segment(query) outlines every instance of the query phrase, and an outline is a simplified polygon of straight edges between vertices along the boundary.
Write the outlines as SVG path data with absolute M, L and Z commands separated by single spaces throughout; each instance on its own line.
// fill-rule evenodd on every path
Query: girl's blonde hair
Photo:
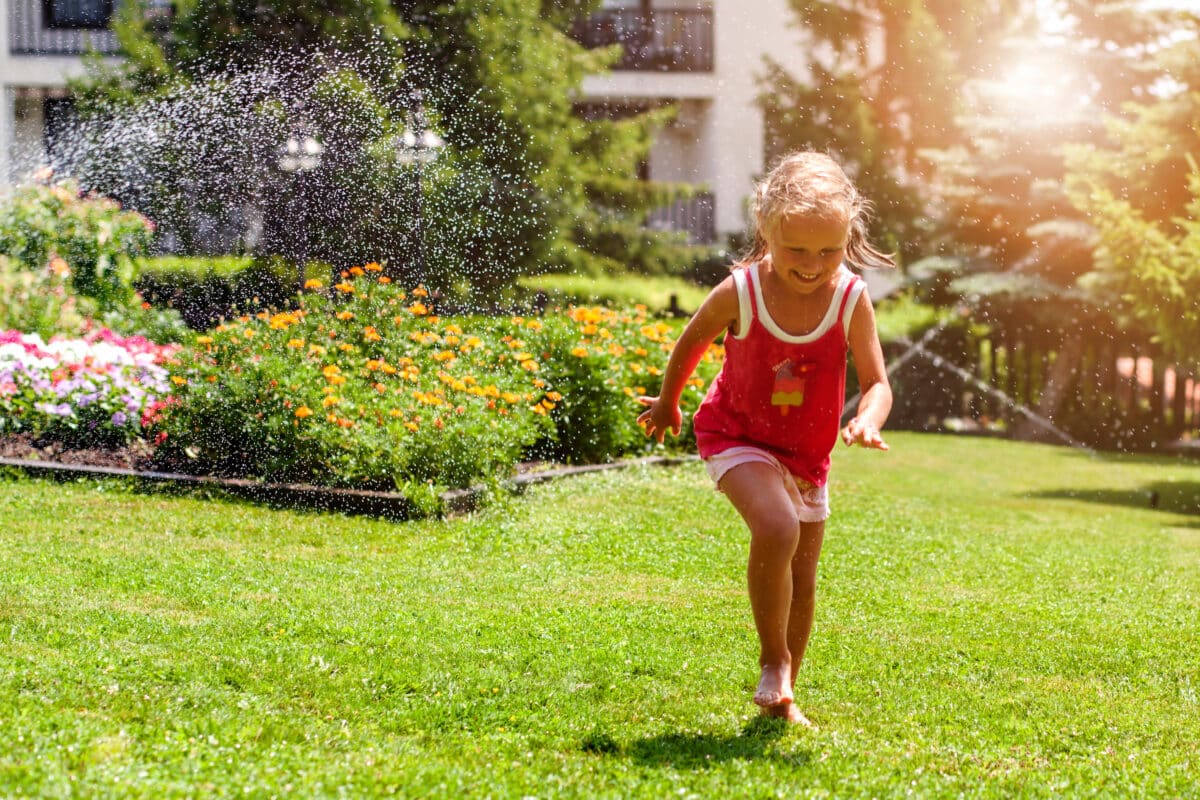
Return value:
M 755 231 L 753 243 L 741 263 L 753 263 L 768 254 L 767 233 L 786 215 L 796 214 L 834 217 L 848 221 L 850 230 L 845 259 L 849 265 L 858 268 L 891 268 L 896 266 L 894 256 L 876 249 L 867 241 L 866 229 L 871 210 L 870 202 L 860 195 L 838 163 L 828 155 L 812 151 L 801 151 L 784 156 L 757 186 L 754 209 Z

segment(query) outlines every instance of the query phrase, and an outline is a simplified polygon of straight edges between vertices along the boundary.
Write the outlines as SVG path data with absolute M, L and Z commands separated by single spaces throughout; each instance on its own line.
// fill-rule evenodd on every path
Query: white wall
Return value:
M 624 71 L 586 78 L 582 91 L 589 98 L 644 98 L 686 101 L 684 119 L 660 136 L 650 154 L 650 178 L 705 183 L 716 195 L 716 225 L 719 235 L 743 231 L 748 227 L 747 204 L 755 181 L 763 172 L 765 120 L 754 99 L 762 89 L 758 83 L 766 72 L 765 57 L 769 57 L 799 77 L 807 73 L 805 39 L 786 0 L 713 0 L 714 67 L 711 73 L 675 73 Z M 685 4 L 660 0 L 654 7 L 668 7 Z

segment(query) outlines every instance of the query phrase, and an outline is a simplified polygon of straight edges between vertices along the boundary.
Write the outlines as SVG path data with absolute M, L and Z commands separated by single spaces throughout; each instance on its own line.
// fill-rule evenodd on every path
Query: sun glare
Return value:
M 985 82 L 985 92 L 994 113 L 1035 124 L 1051 124 L 1073 116 L 1087 106 L 1090 102 L 1084 79 L 1069 64 L 1042 58 L 1023 58 L 1000 68 L 993 77 Z

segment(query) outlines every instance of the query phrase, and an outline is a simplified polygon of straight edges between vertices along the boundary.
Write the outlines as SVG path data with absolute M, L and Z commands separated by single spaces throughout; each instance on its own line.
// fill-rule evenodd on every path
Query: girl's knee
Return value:
M 785 549 L 789 552 L 794 552 L 798 542 L 800 533 L 799 522 L 795 517 L 783 514 L 755 521 L 750 527 L 752 546 Z

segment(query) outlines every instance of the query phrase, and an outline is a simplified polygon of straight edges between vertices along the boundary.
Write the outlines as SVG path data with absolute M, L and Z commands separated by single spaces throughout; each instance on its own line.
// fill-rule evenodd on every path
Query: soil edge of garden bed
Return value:
M 135 480 L 139 485 L 167 486 L 175 489 L 214 488 L 234 495 L 285 507 L 375 516 L 397 521 L 404 521 L 424 516 L 416 504 L 401 493 L 372 490 L 362 490 L 293 483 L 283 484 L 251 479 L 156 471 L 114 464 L 72 463 L 37 457 L 12 458 L 0 455 L 0 468 L 14 468 L 31 475 L 61 480 L 110 478 Z M 695 460 L 695 456 L 654 456 L 590 465 L 565 465 L 542 469 L 526 469 L 501 482 L 502 487 L 514 493 L 521 493 L 530 485 L 583 474 L 642 466 L 673 466 Z M 488 491 L 486 487 L 474 486 L 469 488 L 449 490 L 440 494 L 437 516 L 451 518 L 477 510 Z

